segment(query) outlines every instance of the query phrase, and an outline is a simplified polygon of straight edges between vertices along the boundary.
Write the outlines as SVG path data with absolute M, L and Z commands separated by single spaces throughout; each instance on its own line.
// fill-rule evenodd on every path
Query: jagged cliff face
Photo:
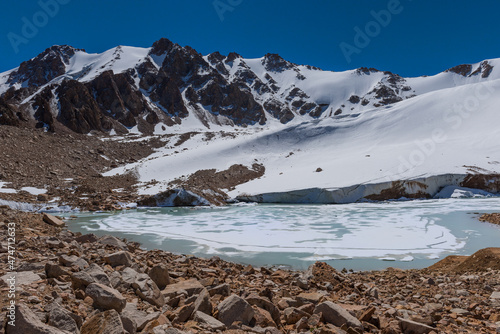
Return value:
M 93 130 L 107 132 L 126 133 L 132 129 L 145 133 L 153 133 L 158 126 L 167 127 L 188 122 L 209 128 L 214 125 L 245 127 L 275 123 L 286 124 L 295 120 L 301 121 L 326 117 L 341 117 L 371 109 L 384 107 L 418 95 L 418 87 L 414 88 L 411 81 L 392 73 L 365 68 L 339 73 L 323 71 L 315 67 L 292 64 L 276 54 L 268 54 L 259 59 L 244 59 L 235 52 L 225 56 L 217 52 L 204 56 L 188 46 L 182 47 L 166 39 L 161 39 L 148 48 L 117 47 L 100 54 L 88 54 L 83 50 L 65 46 L 53 46 L 31 60 L 24 62 L 16 69 L 0 74 L 0 124 L 14 125 L 30 119 L 39 127 L 45 127 L 51 131 L 66 128 L 79 133 L 87 133 Z M 477 66 L 463 65 L 448 70 L 446 74 L 468 78 L 475 76 L 487 79 L 494 67 L 486 61 Z

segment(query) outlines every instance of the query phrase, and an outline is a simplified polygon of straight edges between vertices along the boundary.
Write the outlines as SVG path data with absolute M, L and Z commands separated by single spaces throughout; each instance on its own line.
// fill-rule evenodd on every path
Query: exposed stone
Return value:
M 8 334 L 26 333 L 35 334 L 66 334 L 66 333 L 57 328 L 47 325 L 41 322 L 34 312 L 30 310 L 25 304 L 20 304 L 15 307 L 15 327 L 7 324 L 5 328 L 5 333 Z
M 65 225 L 65 223 L 56 217 L 52 215 L 45 213 L 43 215 L 43 221 L 47 223 L 48 224 L 58 227 L 64 227 Z
M 22 272 L 14 272 L 8 273 L 0 277 L 0 278 L 5 284 L 9 284 L 10 279 L 14 279 L 15 281 L 15 286 L 29 285 L 33 283 L 33 282 L 40 281 L 41 277 L 37 274 L 31 271 L 24 271 Z
M 398 318 L 400 325 L 401 331 L 405 334 L 424 334 L 429 333 L 434 330 L 434 328 L 424 324 L 409 320 L 408 319 Z
M 81 271 L 89 266 L 88 262 L 81 258 L 74 255 L 70 255 L 62 254 L 59 258 L 59 262 L 63 265 L 67 267 L 77 266 Z
M 86 295 L 92 298 L 94 303 L 94 306 L 105 310 L 113 309 L 119 312 L 122 311 L 126 304 L 126 299 L 116 290 L 105 285 L 97 283 L 92 283 L 88 285 L 85 291 Z
M 220 330 L 224 330 L 226 327 L 223 323 L 211 316 L 202 312 L 198 311 L 196 311 L 193 316 L 193 320 L 197 322 L 204 328 L 214 331 Z
M 160 264 L 151 268 L 151 269 L 148 273 L 151 279 L 155 282 L 159 289 L 164 289 L 169 283 L 170 285 L 170 278 L 169 274 L 168 269 L 165 265 L 161 264 Z
M 56 303 L 56 304 L 52 306 L 48 316 L 48 325 L 58 328 L 58 329 L 67 331 L 72 333 L 76 333 L 76 334 L 80 333 L 77 322 L 76 321 L 70 312 L 65 309 L 60 305 Z
M 81 329 L 81 334 L 123 334 L 124 330 L 122 322 L 120 316 L 116 310 L 111 309 L 104 312 L 98 313 L 90 318 L 86 320 Z
M 203 291 L 204 287 L 198 280 L 194 279 L 188 279 L 190 280 L 180 281 L 180 282 L 168 285 L 162 292 L 165 297 L 169 297 L 177 295 L 181 291 L 185 291 L 188 297 L 193 295 L 198 294 Z
M 334 325 L 340 327 L 345 324 L 350 327 L 363 330 L 363 327 L 360 321 L 354 317 L 346 310 L 340 306 L 330 301 L 327 301 L 320 304 L 315 308 L 314 313 L 322 313 L 323 317 L 325 321 Z
M 210 295 L 206 289 L 203 289 L 200 293 L 196 299 L 194 303 L 194 312 L 195 312 L 199 311 L 207 314 L 211 314 L 212 312 L 212 305 L 210 299 Z
M 243 299 L 235 295 L 231 295 L 221 302 L 218 306 L 219 315 L 218 316 L 219 320 L 227 326 L 229 326 L 235 321 L 241 321 L 243 324 L 248 325 L 253 317 L 254 315 L 254 311 L 250 304 Z
M 104 257 L 105 262 L 109 264 L 114 267 L 116 266 L 123 265 L 129 267 L 133 265 L 133 262 L 131 254 L 127 251 L 120 251 L 115 253 L 108 255 Z

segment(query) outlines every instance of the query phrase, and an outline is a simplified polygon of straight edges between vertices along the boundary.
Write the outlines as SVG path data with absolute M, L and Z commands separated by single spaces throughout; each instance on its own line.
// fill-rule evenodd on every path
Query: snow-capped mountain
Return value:
M 93 130 L 115 133 L 138 131 L 149 134 L 174 126 L 184 129 L 202 129 L 232 126 L 243 127 L 276 124 L 296 124 L 313 119 L 338 118 L 379 109 L 428 92 L 495 79 L 500 76 L 495 67 L 499 60 L 484 61 L 478 64 L 458 66 L 432 77 L 403 78 L 396 74 L 365 68 L 342 72 L 332 72 L 305 65 L 297 65 L 285 60 L 275 53 L 256 59 L 245 59 L 235 53 L 225 56 L 215 52 L 204 57 L 189 46 L 183 47 L 162 38 L 149 48 L 119 46 L 100 54 L 89 54 L 82 50 L 67 46 L 53 46 L 31 60 L 24 62 L 17 68 L 0 74 L 0 89 L 1 103 L 11 106 L 2 109 L 1 123 L 17 122 L 18 118 L 35 120 L 38 126 L 54 130 L 65 127 L 80 133 L 87 133 Z

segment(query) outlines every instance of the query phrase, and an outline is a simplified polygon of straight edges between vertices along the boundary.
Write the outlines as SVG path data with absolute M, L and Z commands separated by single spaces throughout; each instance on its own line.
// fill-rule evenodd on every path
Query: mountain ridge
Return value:
M 266 126 L 348 115 L 385 107 L 427 92 L 498 77 L 495 71 L 496 60 L 486 60 L 477 64 L 457 65 L 433 77 L 404 78 L 391 72 L 362 67 L 354 70 L 341 72 L 324 71 L 316 67 L 291 63 L 276 54 L 269 53 L 260 58 L 246 59 L 234 52 L 225 56 L 215 52 L 204 56 L 189 46 L 181 46 L 163 37 L 148 48 L 119 46 L 98 54 L 88 54 L 84 50 L 65 45 L 51 47 L 14 69 L 0 74 L 0 95 L 4 102 L 18 109 L 18 121 L 30 120 L 38 126 L 53 131 L 69 129 L 74 132 L 87 133 L 94 131 L 123 134 L 130 132 L 149 134 L 176 126 L 189 129 L 196 128 Z

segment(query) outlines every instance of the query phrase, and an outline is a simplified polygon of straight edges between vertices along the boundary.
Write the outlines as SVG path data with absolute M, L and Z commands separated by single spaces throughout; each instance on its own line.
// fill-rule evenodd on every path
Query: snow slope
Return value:
M 166 146 L 148 159 L 108 173 L 110 175 L 130 169 L 136 170 L 142 182 L 156 180 L 161 183 L 153 187 L 141 189 L 143 193 L 155 193 L 166 188 L 167 182 L 202 169 L 213 168 L 223 170 L 236 163 L 250 165 L 255 162 L 263 164 L 266 168 L 265 176 L 237 187 L 230 195 L 234 197 L 244 194 L 257 194 L 283 192 L 315 188 L 331 190 L 358 185 L 379 183 L 449 174 L 465 174 L 469 172 L 500 173 L 500 153 L 498 146 L 500 131 L 498 124 L 500 120 L 500 80 L 491 80 L 481 83 L 476 83 L 435 91 L 383 108 L 372 109 L 362 113 L 310 121 L 286 127 L 256 129 L 236 134 L 235 139 L 218 135 L 210 141 L 204 141 L 205 134 L 198 134 L 179 147 Z

